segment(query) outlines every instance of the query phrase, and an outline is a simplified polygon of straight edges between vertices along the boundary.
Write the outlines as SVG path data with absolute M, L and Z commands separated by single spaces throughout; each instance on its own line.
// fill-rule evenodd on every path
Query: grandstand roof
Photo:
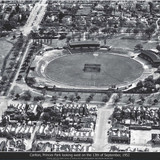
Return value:
M 159 62 L 160 62 L 160 57 L 156 55 L 156 52 L 149 50 L 144 50 L 140 53 L 143 54 L 152 59 L 152 61 L 156 63 Z
M 70 44 L 70 47 L 82 47 L 80 46 L 84 47 L 87 46 L 85 47 L 92 46 L 98 46 L 96 47 L 100 46 L 100 43 L 96 41 L 78 41 L 74 42 L 70 42 L 69 46 Z

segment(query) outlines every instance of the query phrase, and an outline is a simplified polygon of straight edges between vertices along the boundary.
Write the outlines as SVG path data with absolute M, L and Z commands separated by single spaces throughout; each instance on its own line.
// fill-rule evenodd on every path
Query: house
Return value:
M 104 9 L 103 5 L 99 4 L 96 6 L 95 5 L 95 10 L 101 11 L 105 10 Z
M 114 143 L 125 143 L 129 144 L 130 142 L 130 131 L 128 130 L 113 128 L 112 128 L 109 133 L 109 140 Z
M 88 16 L 91 12 L 91 7 L 82 7 L 77 11 L 76 16 Z
M 37 115 L 37 109 L 38 105 L 31 105 L 33 104 L 29 105 L 29 107 L 27 111 L 27 113 L 32 115 L 35 116 Z
M 154 144 L 160 144 L 160 134 L 152 134 L 152 135 L 151 139 Z
M 4 132 L 5 128 L 4 127 L 0 127 L 0 137 L 4 137 Z
M 3 140 L 0 144 L 0 151 L 6 151 L 6 142 L 4 141 Z

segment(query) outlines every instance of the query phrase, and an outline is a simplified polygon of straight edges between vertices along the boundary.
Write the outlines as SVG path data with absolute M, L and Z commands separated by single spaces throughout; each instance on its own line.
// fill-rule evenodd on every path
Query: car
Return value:
M 38 55 L 42 55 L 43 53 L 43 51 L 40 51 L 36 54 Z
M 48 48 L 44 49 L 44 51 L 49 51 L 55 49 L 53 48 Z
M 101 48 L 105 48 L 109 50 L 113 47 L 112 46 L 104 45 L 102 45 Z
M 21 79 L 22 77 L 22 75 L 19 75 L 18 78 Z

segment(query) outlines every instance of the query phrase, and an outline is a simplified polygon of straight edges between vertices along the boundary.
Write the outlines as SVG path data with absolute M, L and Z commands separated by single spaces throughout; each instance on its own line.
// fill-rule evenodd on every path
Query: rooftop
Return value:
M 90 14 L 91 10 L 91 7 L 85 7 L 80 9 L 79 9 L 76 14 L 76 15 L 81 16 L 83 15 L 86 16 L 89 14 Z
M 155 54 L 157 53 L 151 50 L 143 50 L 141 53 L 151 58 L 153 62 L 160 62 L 160 57 Z
M 78 41 L 74 42 L 70 42 L 70 46 L 79 46 L 92 45 L 98 45 L 99 46 L 100 45 L 99 42 L 95 41 Z

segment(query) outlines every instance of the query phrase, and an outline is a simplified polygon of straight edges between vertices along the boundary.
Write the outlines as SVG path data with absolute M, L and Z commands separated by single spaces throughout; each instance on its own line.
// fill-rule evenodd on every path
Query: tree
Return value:
M 51 119 L 51 117 L 49 113 L 48 112 L 44 112 L 42 119 L 46 121 L 50 121 Z
M 7 126 L 5 125 L 9 123 L 9 118 L 8 120 L 7 116 L 2 116 L 2 125 L 5 126 Z
M 116 28 L 113 28 L 112 31 L 113 34 L 116 34 L 118 32 Z
M 109 27 L 113 27 L 114 23 L 113 19 L 108 19 L 108 23 Z
M 144 95 L 139 95 L 139 97 L 143 103 L 145 100 Z
M 133 96 L 129 96 L 128 101 L 128 103 L 133 103 L 134 105 L 135 99 Z
M 102 102 L 106 103 L 106 101 L 107 103 L 109 99 L 108 95 L 106 95 L 102 98 Z
M 135 28 L 134 27 L 133 32 L 134 34 L 138 34 L 139 33 L 139 29 Z
M 17 36 L 13 35 L 13 39 L 17 38 L 15 37 Z
M 62 92 L 58 92 L 58 95 L 61 96 L 62 94 Z
M 2 78 L 2 82 L 3 80 L 4 82 L 8 80 L 8 78 L 5 74 Z
M 42 35 L 44 34 L 45 29 L 43 28 L 39 28 L 39 34 Z
M 117 104 L 118 103 L 120 99 L 118 95 L 116 95 L 113 99 L 113 104 Z
M 28 83 L 32 85 L 36 83 L 35 77 L 27 77 L 27 83 Z
M 62 20 L 65 15 L 60 11 L 60 13 L 58 15 L 59 23 L 62 23 Z
M 44 97 L 46 93 L 46 88 L 45 86 L 42 90 L 42 93 Z
M 20 38 L 23 38 L 23 33 L 21 31 L 20 36 Z
M 127 25 L 128 28 L 133 29 L 135 26 L 136 28 L 136 23 L 133 21 L 128 21 L 126 25 Z
M 147 24 L 143 22 L 138 21 L 136 25 L 136 26 L 142 34 L 143 32 L 144 34 L 144 30 L 147 28 Z
M 74 95 L 70 95 L 69 98 L 69 99 L 72 103 L 74 100 Z
M 86 99 L 86 103 L 90 103 L 91 99 L 92 98 L 88 97 Z
M 105 28 L 100 31 L 104 33 L 104 34 L 109 32 L 109 28 L 105 27 L 107 28 Z
M 117 95 L 119 98 L 119 99 L 122 98 L 123 93 L 121 92 L 123 91 L 119 91 Z
M 66 101 L 68 97 L 65 95 L 64 98 Z
M 11 96 L 14 96 L 15 92 L 14 90 L 11 90 L 10 93 Z
M 151 105 L 153 104 L 153 102 L 151 98 L 150 97 L 147 101 L 148 104 Z
M 126 32 L 130 34 L 132 30 L 131 28 L 127 28 L 126 31 Z
M 121 27 L 123 27 L 125 25 L 126 21 L 126 19 L 121 17 L 119 18 L 120 26 Z
M 136 86 L 140 88 L 143 87 L 143 82 L 141 81 L 139 81 Z
M 42 113 L 43 109 L 44 108 L 40 105 L 38 105 L 36 111 L 40 113 Z
M 156 48 L 160 53 L 160 45 L 159 43 L 156 47 Z
M 134 51 L 135 50 L 141 51 L 143 49 L 143 45 L 142 44 L 138 44 L 134 47 Z
M 154 32 L 154 28 L 148 27 L 150 28 L 145 29 L 145 34 L 148 35 L 149 40 Z
M 113 8 L 107 4 L 104 6 L 104 11 L 106 14 L 106 15 L 110 16 L 112 14 Z
M 82 98 L 78 95 L 76 98 L 78 101 Z
M 152 23 L 150 26 L 150 27 L 154 32 L 157 27 L 156 23 Z
M 153 102 L 155 103 L 153 104 L 155 104 L 159 103 L 158 102 L 157 98 L 156 100 L 155 98 Z
M 112 91 L 108 91 L 104 94 L 108 95 L 109 98 L 112 94 Z
M 154 83 L 150 81 L 146 81 L 144 84 L 144 87 L 146 87 L 148 91 L 152 91 L 152 89 L 155 89 L 155 84 Z
M 16 99 L 19 99 L 20 95 L 17 93 L 15 96 Z
M 104 45 L 108 44 L 107 43 L 106 37 L 104 37 Z
M 21 10 L 20 9 L 19 4 L 17 4 L 15 9 L 17 13 Z
M 94 26 L 90 28 L 89 32 L 92 33 L 93 33 L 99 30 L 100 29 L 96 26 Z
M 52 101 L 56 102 L 58 99 L 58 98 L 55 94 L 53 97 L 52 95 L 51 101 Z
M 153 3 L 152 2 L 148 2 L 150 10 L 150 13 L 152 13 L 153 9 Z
M 160 84 L 160 77 L 157 78 L 155 83 L 158 84 Z M 160 68 L 158 69 L 159 71 L 160 69 Z
M 9 21 L 5 21 L 3 26 L 3 30 L 4 29 L 7 31 L 11 31 L 13 29 L 12 25 Z M 15 24 L 14 21 L 13 24 Z
M 148 81 L 152 81 L 150 82 L 154 83 L 153 75 L 148 76 L 145 80 L 145 82 Z
M 78 92 L 76 91 L 75 90 L 74 94 L 77 98 L 78 95 Z
M 43 96 L 36 96 L 35 98 L 34 96 L 34 101 L 41 101 L 45 100 L 45 97 Z
M 31 95 L 30 91 L 28 90 L 29 91 L 25 91 L 21 97 L 21 99 L 28 101 L 30 100 L 32 96 Z

